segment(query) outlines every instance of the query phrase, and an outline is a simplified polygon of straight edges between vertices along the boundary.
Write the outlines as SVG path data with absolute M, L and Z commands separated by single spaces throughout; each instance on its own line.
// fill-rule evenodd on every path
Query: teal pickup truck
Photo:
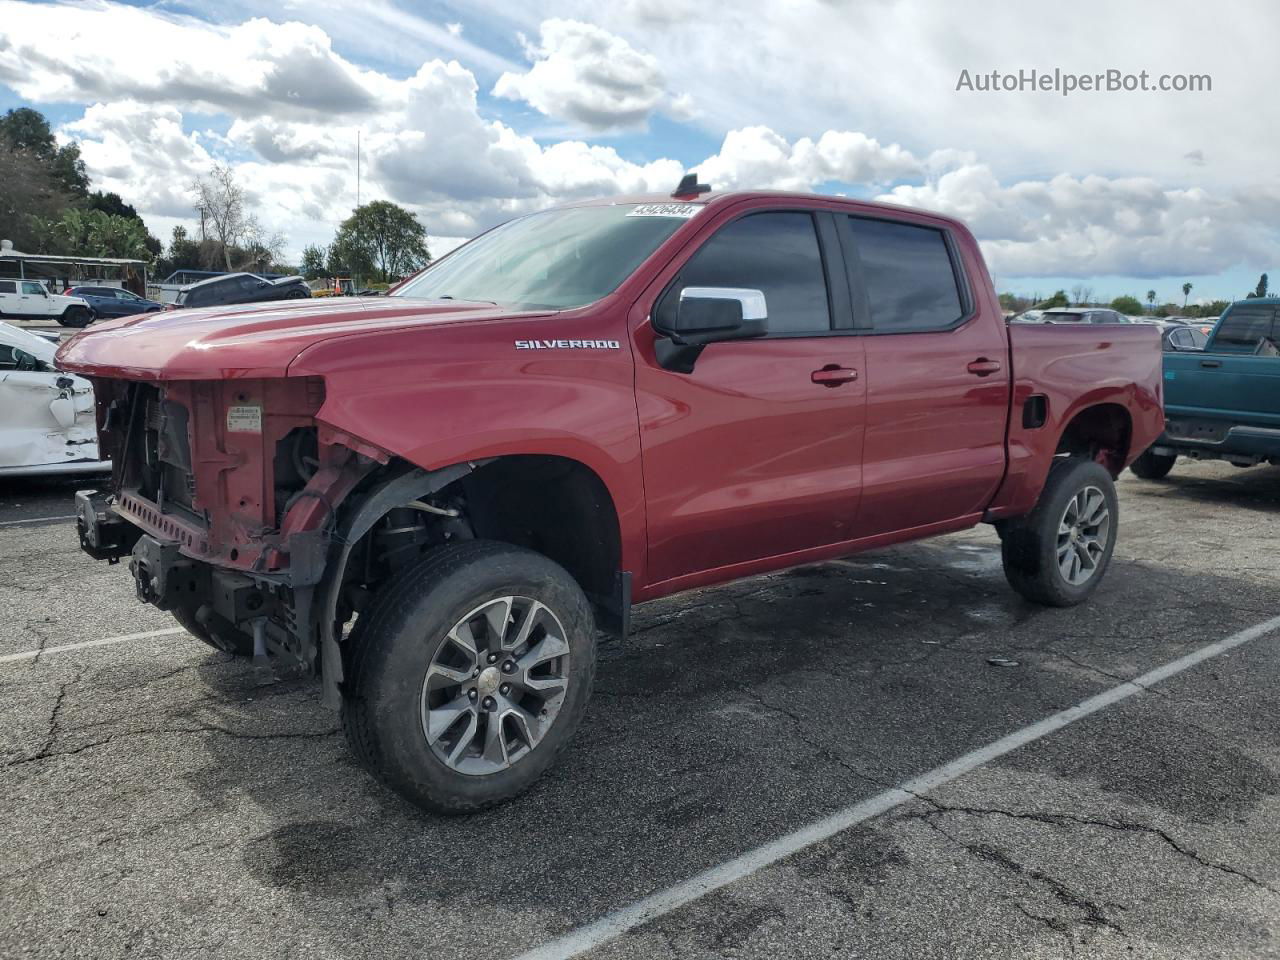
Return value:
M 1157 480 L 1169 473 L 1179 455 L 1194 459 L 1221 459 L 1240 466 L 1252 466 L 1262 462 L 1280 464 L 1280 298 L 1257 298 L 1235 302 L 1222 315 L 1201 352 L 1165 352 L 1163 370 L 1165 433 L 1130 466 L 1138 477 Z

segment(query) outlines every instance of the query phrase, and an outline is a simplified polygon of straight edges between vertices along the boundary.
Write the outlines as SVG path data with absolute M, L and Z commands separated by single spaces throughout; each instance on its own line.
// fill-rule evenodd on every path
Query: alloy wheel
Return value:
M 1106 496 L 1098 487 L 1090 485 L 1083 488 L 1069 500 L 1059 523 L 1057 539 L 1057 560 L 1062 577 L 1072 585 L 1079 586 L 1090 580 L 1097 572 L 1108 547 L 1111 529 L 1111 518 Z
M 532 598 L 509 596 L 489 600 L 463 617 L 443 638 L 424 676 L 421 699 L 422 730 L 434 754 L 450 768 L 462 774 L 480 776 L 504 771 L 534 750 L 555 722 L 569 685 L 569 647 L 561 621 L 548 606 Z

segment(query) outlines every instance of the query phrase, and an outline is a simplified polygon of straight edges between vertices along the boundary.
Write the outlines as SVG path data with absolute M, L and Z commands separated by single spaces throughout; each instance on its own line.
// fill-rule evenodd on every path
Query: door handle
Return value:
M 839 366 L 834 364 L 828 364 L 821 369 L 812 372 L 811 377 L 812 382 L 829 387 L 836 387 L 842 384 L 856 380 L 858 375 L 856 370 Z
M 1216 368 L 1221 367 L 1221 362 L 1214 360 L 1200 360 L 1200 366 L 1204 368 Z
M 985 358 L 979 358 L 967 365 L 968 372 L 978 376 L 987 376 L 1001 370 L 1003 365 L 998 361 L 992 360 Z

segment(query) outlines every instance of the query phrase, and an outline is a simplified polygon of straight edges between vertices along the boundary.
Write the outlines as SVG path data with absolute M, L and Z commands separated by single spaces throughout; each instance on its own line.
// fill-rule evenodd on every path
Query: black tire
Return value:
M 286 299 L 305 299 L 310 298 L 311 295 L 307 292 L 298 290 L 288 292 Z
M 93 313 L 86 307 L 72 306 L 65 309 L 63 313 L 57 318 L 57 322 L 64 327 L 82 328 L 87 326 L 93 321 Z
M 254 644 L 252 635 L 236 628 L 231 624 L 215 616 L 210 618 L 210 628 L 197 621 L 194 609 L 176 607 L 171 612 L 175 620 L 193 636 L 216 649 L 236 656 L 249 657 L 253 655 Z
M 417 806 L 442 814 L 464 814 L 492 807 L 525 790 L 549 768 L 571 738 L 581 720 L 593 685 L 595 665 L 595 630 L 591 608 L 580 587 L 562 567 L 540 554 L 512 545 L 488 541 L 469 541 L 436 549 L 379 589 L 345 643 L 342 723 L 354 754 L 374 776 Z M 448 634 L 470 614 L 501 597 L 530 598 L 547 607 L 562 626 L 567 647 L 565 693 L 538 742 L 503 769 L 482 775 L 460 772 L 435 753 L 423 727 L 423 695 L 428 671 L 446 648 Z M 491 721 L 477 709 L 477 724 Z M 500 715 L 499 737 L 507 720 Z M 456 696 L 467 696 L 459 685 Z
M 1001 531 L 1003 568 L 1009 584 L 1026 599 L 1041 605 L 1067 607 L 1081 603 L 1095 591 L 1104 576 L 1113 552 L 1118 530 L 1118 501 L 1112 476 L 1102 465 L 1090 460 L 1073 458 L 1056 461 L 1051 469 L 1036 507 L 1025 517 L 1006 522 Z M 1089 487 L 1102 493 L 1108 513 L 1107 537 L 1091 574 L 1083 583 L 1072 583 L 1059 565 L 1060 529 L 1070 502 Z
M 1137 476 L 1143 479 L 1152 480 L 1162 479 L 1169 474 L 1176 462 L 1176 455 L 1164 455 L 1156 454 L 1149 449 L 1135 459 L 1129 469 Z

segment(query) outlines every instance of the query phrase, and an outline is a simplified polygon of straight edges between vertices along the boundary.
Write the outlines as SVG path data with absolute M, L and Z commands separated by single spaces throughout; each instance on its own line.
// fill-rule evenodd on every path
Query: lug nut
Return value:
M 489 653 L 486 661 L 490 664 L 496 663 L 498 659 L 498 655 L 495 653 Z
M 503 663 L 501 668 L 503 673 L 511 673 L 515 671 L 516 665 L 513 660 L 508 660 Z
M 468 695 L 469 699 L 473 702 L 477 700 L 478 694 L 476 689 L 473 688 L 468 691 Z
M 500 693 L 505 696 L 509 694 L 511 689 L 511 685 L 507 683 L 503 683 L 499 688 Z
M 494 710 L 496 706 L 496 701 L 491 697 L 486 697 L 483 702 L 483 706 L 485 710 L 490 711 Z
M 479 667 L 477 667 L 473 670 L 472 677 L 478 677 L 481 671 Z

